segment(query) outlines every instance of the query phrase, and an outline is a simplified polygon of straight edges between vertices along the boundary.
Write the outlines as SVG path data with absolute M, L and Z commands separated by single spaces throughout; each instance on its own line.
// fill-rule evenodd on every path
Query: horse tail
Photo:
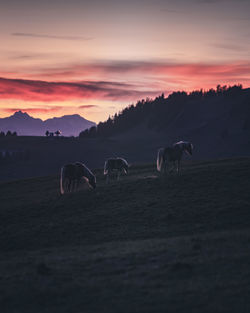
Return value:
M 108 173 L 108 161 L 105 161 L 104 168 L 104 175 L 107 175 Z
M 65 168 L 64 165 L 61 169 L 60 182 L 60 191 L 62 195 L 63 195 L 65 191 L 64 190 L 64 184 L 65 172 Z
M 158 150 L 157 157 L 157 169 L 160 173 L 162 170 L 163 161 L 164 159 L 163 160 L 164 154 L 164 150 L 165 149 L 161 148 Z

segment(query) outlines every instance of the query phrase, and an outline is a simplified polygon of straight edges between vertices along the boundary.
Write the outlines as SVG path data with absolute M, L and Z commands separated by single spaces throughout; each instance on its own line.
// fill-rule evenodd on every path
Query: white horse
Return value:
M 166 173 L 168 172 L 170 163 L 172 162 L 173 166 L 173 170 L 175 167 L 178 174 L 180 171 L 180 164 L 184 150 L 187 154 L 192 155 L 193 149 L 193 144 L 189 142 L 181 141 L 176 143 L 173 146 L 169 147 L 161 148 L 158 150 L 157 157 L 157 171 Z M 177 166 L 176 164 L 177 161 Z
M 81 179 L 84 178 L 88 183 L 91 188 L 96 188 L 96 178 L 94 174 L 83 164 L 79 162 L 77 162 L 73 164 L 68 164 L 64 165 L 61 169 L 60 186 L 61 195 L 65 193 L 65 191 L 70 192 L 76 191 L 79 185 Z
M 119 158 L 110 158 L 105 161 L 104 168 L 104 174 L 106 177 L 106 181 L 108 184 L 109 178 L 109 177 L 114 170 L 117 171 L 117 179 L 118 181 L 122 172 L 123 172 L 126 174 L 128 174 L 128 170 L 129 166 L 127 161 L 123 158 L 117 157 Z

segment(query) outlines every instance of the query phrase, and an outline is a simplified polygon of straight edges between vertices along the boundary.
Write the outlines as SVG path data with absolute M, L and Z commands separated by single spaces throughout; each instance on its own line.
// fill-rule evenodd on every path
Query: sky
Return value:
M 31 0 L 9 0 L 0 5 L 0 117 L 8 116 L 18 110 L 24 111 L 35 117 L 43 119 L 68 114 L 79 114 L 95 122 L 103 121 L 128 105 L 146 97 L 153 98 L 163 92 L 166 96 L 173 91 L 216 88 L 218 84 L 224 85 L 243 84 L 244 88 L 250 87 L 250 0 L 107 0 L 45 0 L 41 1 Z

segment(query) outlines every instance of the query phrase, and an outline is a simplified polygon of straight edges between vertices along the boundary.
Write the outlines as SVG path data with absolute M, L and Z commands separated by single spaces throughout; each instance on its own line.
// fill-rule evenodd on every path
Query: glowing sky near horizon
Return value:
M 35 117 L 45 118 L 77 113 L 88 119 L 98 122 L 119 111 L 126 106 L 143 98 L 156 96 L 163 92 L 168 95 L 171 91 L 215 88 L 217 84 L 235 84 L 242 83 L 244 87 L 250 87 L 250 0 L 129 0 L 125 1 L 115 0 L 104 1 L 100 0 L 83 1 L 79 0 L 45 0 L 41 1 L 27 0 L 10 0 L 1 5 L 0 16 L 0 33 L 1 37 L 0 56 L 0 117 L 4 117 L 17 110 L 23 110 Z

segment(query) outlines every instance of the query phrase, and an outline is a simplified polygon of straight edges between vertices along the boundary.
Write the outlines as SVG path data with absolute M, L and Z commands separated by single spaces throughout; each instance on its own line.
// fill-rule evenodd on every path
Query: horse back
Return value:
M 108 159 L 108 163 L 107 164 L 108 168 L 113 169 L 119 169 L 123 168 L 123 160 L 118 158 L 117 159 L 115 158 L 113 159 Z
M 64 167 L 64 172 L 65 178 L 72 179 L 70 180 L 77 179 L 81 178 L 82 174 L 82 172 L 81 168 L 79 164 L 66 164 Z
M 175 161 L 180 160 L 182 155 L 182 151 L 180 150 L 178 146 L 173 146 L 175 147 L 166 147 L 164 151 L 164 159 L 170 161 Z

